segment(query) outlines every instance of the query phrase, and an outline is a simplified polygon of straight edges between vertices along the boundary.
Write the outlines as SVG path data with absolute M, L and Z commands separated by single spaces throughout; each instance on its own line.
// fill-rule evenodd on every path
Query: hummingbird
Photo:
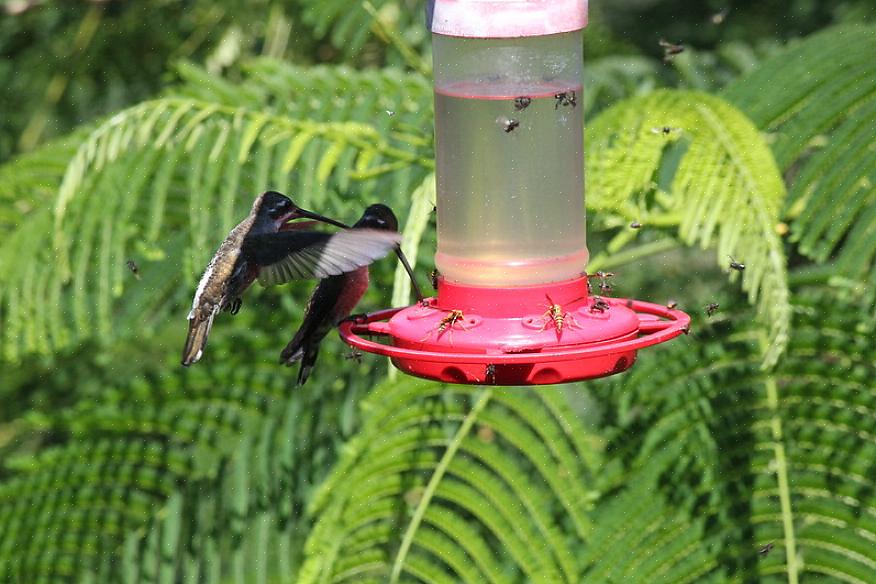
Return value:
M 367 265 L 356 270 L 322 279 L 314 291 L 308 303 L 303 321 L 293 338 L 281 352 L 280 362 L 290 366 L 301 360 L 297 381 L 299 386 L 305 383 L 316 361 L 320 343 L 331 330 L 348 317 L 368 288 L 369 280 L 369 273 Z M 392 233 L 397 233 L 398 221 L 392 210 L 384 204 L 375 204 L 368 207 L 362 216 L 354 225 L 354 229 L 377 229 Z
M 335 233 L 318 232 L 285 225 L 288 221 L 300 218 L 309 218 L 316 221 L 306 223 L 322 222 L 346 228 L 345 224 L 299 207 L 285 195 L 269 190 L 256 198 L 249 215 L 233 229 L 219 247 L 206 269 L 199 283 L 188 318 L 189 330 L 183 353 L 182 364 L 187 367 L 200 359 L 215 317 L 223 309 L 236 315 L 242 304 L 240 296 L 257 278 L 264 287 L 297 279 L 324 278 L 345 273 L 367 265 L 397 247 L 401 239 L 399 233 L 367 228 L 346 229 Z

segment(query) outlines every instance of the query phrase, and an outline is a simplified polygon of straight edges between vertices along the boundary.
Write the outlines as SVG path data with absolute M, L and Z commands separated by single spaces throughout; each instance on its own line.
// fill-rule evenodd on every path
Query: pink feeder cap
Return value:
M 507 38 L 537 36 L 569 32 L 586 27 L 588 0 L 430 0 L 427 9 L 427 21 L 432 32 L 449 36 L 483 38 Z

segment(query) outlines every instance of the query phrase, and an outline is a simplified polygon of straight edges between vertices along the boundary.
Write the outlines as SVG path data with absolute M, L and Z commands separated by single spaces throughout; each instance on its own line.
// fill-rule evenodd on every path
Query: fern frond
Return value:
M 270 187 L 290 193 L 298 202 L 336 214 L 359 214 L 362 198 L 372 197 L 391 206 L 406 202 L 414 186 L 423 180 L 431 168 L 431 107 L 431 90 L 423 79 L 394 71 L 357 73 L 341 68 L 320 67 L 308 72 L 265 59 L 253 64 L 241 86 L 261 88 L 234 93 L 234 86 L 191 67 L 183 67 L 186 83 L 172 95 L 124 110 L 85 134 L 67 165 L 54 206 L 53 220 L 46 224 L 46 209 L 34 210 L 0 250 L 0 324 L 5 336 L 4 356 L 11 361 L 31 352 L 49 354 L 73 341 L 99 334 L 105 342 L 129 334 L 136 321 L 121 321 L 115 316 L 129 312 L 130 302 L 146 284 L 135 281 L 124 265 L 129 258 L 143 265 L 142 274 L 160 274 L 161 280 L 148 278 L 154 294 L 140 310 L 152 310 L 168 302 L 181 302 L 179 282 L 191 282 L 206 261 L 213 246 L 231 228 L 255 193 Z M 330 189 L 353 192 L 348 198 L 330 193 Z M 408 138 L 422 129 L 419 142 Z
M 588 206 L 593 209 L 618 214 L 630 220 L 648 221 L 652 216 L 662 225 L 677 225 L 680 239 L 689 245 L 697 243 L 704 247 L 716 246 L 718 264 L 729 271 L 729 255 L 747 264 L 741 283 L 751 302 L 758 302 L 760 319 L 770 331 L 764 358 L 764 366 L 773 366 L 783 351 L 788 339 L 790 309 L 784 252 L 775 230 L 785 190 L 771 153 L 757 131 L 742 114 L 720 99 L 696 92 L 662 90 L 623 102 L 599 115 L 587 130 Z
M 372 8 L 368 11 L 360 0 L 349 2 L 345 0 L 304 0 L 300 3 L 304 6 L 303 22 L 312 28 L 317 37 L 328 36 L 333 46 L 344 51 L 348 57 L 358 54 L 371 35 L 380 32 L 380 27 L 373 23 L 373 13 L 378 13 L 383 27 L 389 27 L 417 48 L 424 43 L 426 36 L 424 21 L 425 5 L 422 0 L 371 0 Z
M 583 77 L 583 86 L 587 90 L 583 92 L 582 101 L 585 112 L 598 111 L 622 99 L 647 93 L 659 85 L 659 64 L 655 61 L 644 57 L 632 56 L 617 57 L 611 56 L 589 61 L 584 68 Z
M 874 323 L 859 321 L 856 307 L 826 290 L 808 290 L 795 297 L 794 333 L 785 356 L 773 372 L 760 370 L 756 357 L 757 332 L 721 321 L 710 331 L 703 331 L 697 342 L 673 345 L 659 359 L 646 354 L 629 373 L 608 381 L 610 449 L 626 468 L 616 479 L 622 490 L 600 504 L 587 554 L 588 576 L 596 581 L 653 582 L 748 581 L 786 573 L 790 581 L 805 581 L 825 574 L 844 581 L 871 581 L 876 573 L 876 549 L 872 544 L 876 528 L 874 417 L 876 398 L 871 387 L 876 351 L 872 338 Z M 776 548 L 763 557 L 758 549 L 772 541 Z
M 4 478 L 0 487 L 0 581 L 94 581 L 195 580 L 217 584 L 256 570 L 267 577 L 286 577 L 300 567 L 298 557 L 307 525 L 301 511 L 315 483 L 320 481 L 340 441 L 336 420 L 343 406 L 344 393 L 330 391 L 336 375 L 314 379 L 316 392 L 290 392 L 286 370 L 259 364 L 254 355 L 264 350 L 265 338 L 254 343 L 238 338 L 233 352 L 218 366 L 183 373 L 162 367 L 159 375 L 131 377 L 114 373 L 115 383 L 102 384 L 99 392 L 54 418 L 55 444 L 34 456 L 4 461 Z M 354 370 L 339 357 L 333 367 L 350 390 L 362 392 L 373 383 L 374 375 Z M 324 365 L 330 365 L 333 355 L 323 355 Z
M 24 155 L 10 162 L 0 165 L 0 230 L 11 232 L 32 212 L 37 210 L 53 198 L 57 187 L 64 173 L 68 161 L 76 146 L 76 137 L 69 138 L 46 145 L 37 152 Z
M 780 166 L 790 177 L 791 186 L 786 212 L 791 220 L 792 240 L 797 242 L 802 253 L 820 263 L 838 254 L 837 266 L 841 275 L 860 279 L 869 273 L 876 259 L 876 217 L 873 212 L 876 161 L 871 148 L 876 134 L 876 64 L 872 58 L 876 48 L 876 26 L 849 25 L 830 28 L 787 48 L 727 88 L 723 95 L 752 117 L 755 123 L 775 138 L 772 147 Z
M 307 560 L 299 577 L 303 583 L 352 579 L 363 572 L 382 580 L 397 572 L 429 580 L 470 581 L 579 581 L 580 566 L 576 550 L 591 528 L 587 515 L 592 469 L 573 454 L 579 444 L 587 444 L 587 432 L 551 399 L 492 391 L 490 402 L 478 401 L 481 413 L 468 404 L 474 390 L 406 380 L 380 387 L 363 404 L 364 428 L 348 446 L 343 458 L 312 501 L 310 513 L 320 518 L 307 543 Z M 599 459 L 592 448 L 586 460 Z M 408 533 L 403 542 L 394 538 Z M 460 431 L 472 425 L 470 433 Z
M 427 176 L 421 184 L 411 195 L 410 209 L 403 230 L 403 238 L 402 249 L 413 269 L 417 265 L 418 251 L 422 237 L 428 227 L 432 209 L 435 199 L 435 177 L 434 173 Z M 396 268 L 393 287 L 392 306 L 403 306 L 407 304 L 409 299 L 412 285 L 408 274 L 400 263 Z

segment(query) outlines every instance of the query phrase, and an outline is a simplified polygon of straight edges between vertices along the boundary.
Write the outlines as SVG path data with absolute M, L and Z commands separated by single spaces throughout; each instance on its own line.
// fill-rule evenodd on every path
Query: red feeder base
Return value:
M 396 367 L 411 375 L 451 383 L 511 385 L 535 385 L 563 383 L 607 376 L 624 371 L 634 363 L 638 349 L 667 341 L 687 331 L 690 319 L 687 314 L 658 305 L 634 300 L 590 296 L 587 276 L 568 281 L 544 285 L 498 289 L 460 285 L 439 279 L 438 295 L 414 306 L 384 310 L 342 323 L 339 332 L 345 342 L 363 351 L 389 356 Z M 360 335 L 388 337 L 388 345 L 365 339 Z

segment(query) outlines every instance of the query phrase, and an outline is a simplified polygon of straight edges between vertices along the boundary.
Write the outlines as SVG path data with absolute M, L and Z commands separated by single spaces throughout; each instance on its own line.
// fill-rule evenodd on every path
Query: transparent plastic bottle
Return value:
M 518 286 L 569 280 L 584 273 L 588 255 L 585 230 L 582 94 L 582 30 L 512 38 L 478 38 L 433 34 L 438 215 L 438 247 L 435 264 L 448 281 L 480 286 Z

